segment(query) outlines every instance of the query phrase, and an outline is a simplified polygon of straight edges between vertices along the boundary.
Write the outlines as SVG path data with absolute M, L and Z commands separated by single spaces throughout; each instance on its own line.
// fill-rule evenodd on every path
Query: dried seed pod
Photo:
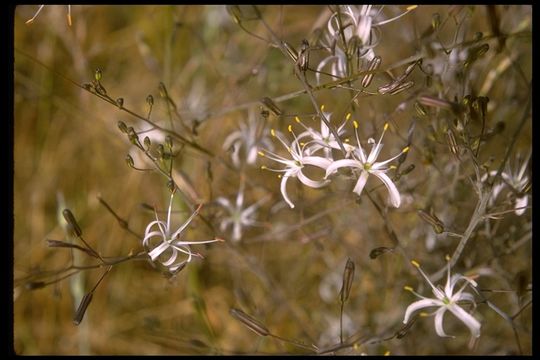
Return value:
M 282 114 L 282 110 L 277 106 L 273 100 L 268 97 L 265 97 L 261 99 L 260 102 L 264 105 L 273 113 L 277 116 L 279 116 Z
M 432 213 L 431 214 L 419 209 L 417 212 L 420 217 L 425 221 L 429 223 L 433 228 L 435 232 L 435 233 L 439 234 L 443 232 L 445 228 L 444 223 L 439 219 Z
M 127 155 L 125 160 L 127 164 L 130 168 L 134 168 L 134 162 L 132 157 L 129 154 Z
M 69 225 L 77 237 L 79 237 L 83 234 L 75 218 L 72 213 L 69 209 L 64 209 L 62 212 L 64 218 Z
M 393 252 L 394 250 L 394 248 L 384 247 L 377 247 L 370 252 L 369 256 L 371 259 L 375 259 L 380 256 L 388 252 Z
M 87 309 L 90 304 L 93 297 L 93 292 L 84 295 L 74 316 L 73 321 L 74 325 L 79 325 L 83 319 Z
M 296 60 L 297 65 L 301 71 L 306 72 L 309 66 L 309 42 L 305 39 L 303 39 L 297 61 Z
M 149 137 L 147 136 L 146 135 L 143 141 L 144 145 L 147 150 L 149 149 L 151 145 L 151 141 Z
M 92 91 L 94 90 L 94 88 L 92 84 L 88 83 L 84 83 L 83 85 L 82 83 L 82 86 L 85 90 Z
M 355 266 L 353 261 L 349 258 L 348 258 L 344 271 L 342 281 L 342 287 L 340 291 L 340 299 L 342 303 L 343 303 L 348 300 L 354 277 Z
M 380 67 L 382 60 L 383 59 L 379 56 L 375 56 L 370 62 L 368 67 L 368 71 L 375 71 Z M 364 88 L 369 86 L 371 83 L 375 74 L 371 73 L 365 76 L 364 76 L 361 83 Z
M 117 125 L 119 129 L 122 133 L 127 133 L 128 131 L 128 129 L 126 125 L 123 121 L 119 121 L 118 120 Z
M 261 336 L 266 336 L 270 335 L 269 330 L 262 323 L 248 315 L 241 310 L 235 308 L 231 308 L 229 312 L 233 317 L 241 322 L 254 332 Z

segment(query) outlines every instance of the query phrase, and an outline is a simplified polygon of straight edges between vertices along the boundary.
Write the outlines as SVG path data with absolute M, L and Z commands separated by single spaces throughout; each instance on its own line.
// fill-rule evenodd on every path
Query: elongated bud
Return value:
M 368 71 L 375 71 L 380 67 L 382 59 L 380 56 L 375 56 L 370 62 L 368 67 Z M 367 75 L 362 79 L 362 85 L 364 88 L 369 86 L 371 83 L 375 74 L 371 73 Z
M 415 165 L 413 164 L 411 164 L 400 173 L 400 176 L 406 175 L 413 171 L 415 169 Z
M 117 100 L 116 98 L 116 103 L 119 108 L 122 108 L 124 103 L 124 99 L 122 98 L 118 98 Z
M 126 125 L 123 121 L 119 121 L 118 120 L 117 125 L 119 129 L 122 133 L 127 133 L 128 131 L 128 129 Z
M 100 70 L 99 68 L 95 70 L 94 76 L 96 81 L 98 82 L 100 81 L 102 77 L 102 73 L 101 68 Z
M 231 308 L 229 312 L 233 317 L 241 322 L 245 325 L 251 330 L 261 336 L 266 336 L 270 334 L 269 330 L 262 323 L 248 315 L 241 310 L 235 308 Z
M 420 117 L 424 117 L 427 116 L 427 112 L 423 105 L 422 106 L 419 102 L 415 102 L 414 105 L 414 109 L 415 107 L 416 112 Z
M 130 168 L 134 168 L 134 162 L 132 157 L 128 154 L 128 156 L 127 154 L 125 160 L 127 164 Z
M 432 26 L 434 30 L 437 30 L 439 27 L 441 22 L 440 15 L 439 13 L 434 13 L 432 17 Z
M 107 94 L 107 92 L 105 88 L 99 83 L 98 82 L 95 86 L 96 93 L 100 94 L 98 95 L 106 96 Z
M 402 83 L 397 86 L 388 92 L 391 95 L 395 95 L 408 89 L 414 86 L 414 81 L 408 81 L 403 83 Z
M 268 97 L 265 97 L 261 99 L 260 102 L 264 105 L 273 113 L 277 116 L 279 116 L 282 114 L 282 110 L 277 106 L 273 100 Z
M 75 218 L 72 213 L 69 209 L 64 209 L 62 212 L 63 216 L 66 221 L 70 226 L 78 238 L 79 237 L 83 234 Z
M 384 247 L 379 247 L 374 249 L 370 252 L 369 256 L 371 259 L 375 259 L 380 256 L 388 252 L 393 252 L 394 250 L 394 248 Z
M 93 292 L 84 295 L 74 316 L 73 321 L 74 325 L 79 325 L 83 319 L 87 309 L 91 302 L 93 297 Z
M 354 277 L 355 266 L 353 261 L 349 258 L 348 258 L 344 271 L 342 281 L 342 287 L 340 291 L 340 299 L 342 303 L 343 303 L 348 300 Z
M 150 108 L 154 105 L 154 99 L 152 95 L 151 94 L 147 96 L 146 101 L 146 102 Z
M 433 214 L 430 214 L 420 209 L 417 211 L 419 216 L 425 221 L 429 223 L 433 228 L 435 232 L 435 233 L 439 234 L 443 232 L 445 227 L 443 222 L 439 219 Z
M 157 152 L 160 159 L 161 158 L 163 159 L 165 154 L 165 150 L 163 144 L 159 144 L 157 148 Z

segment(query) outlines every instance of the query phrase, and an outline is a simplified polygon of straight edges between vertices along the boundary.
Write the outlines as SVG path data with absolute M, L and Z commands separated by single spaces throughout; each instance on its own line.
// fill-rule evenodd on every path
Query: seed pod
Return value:
M 458 160 L 460 159 L 459 152 L 459 147 L 455 138 L 453 131 L 450 129 L 448 129 L 447 134 L 447 141 L 449 148 L 452 153 L 456 158 Z
M 167 183 L 167 187 L 171 193 L 175 193 L 174 192 L 176 188 L 176 186 L 173 180 L 169 180 Z
M 434 13 L 432 17 L 432 26 L 434 30 L 437 30 L 439 27 L 441 22 L 440 15 L 439 13 Z
M 343 303 L 348 300 L 354 277 L 355 266 L 353 261 L 349 258 L 348 258 L 344 271 L 342 281 L 342 287 L 340 291 L 340 299 L 342 303 Z
M 168 93 L 165 86 L 163 82 L 160 82 L 158 87 L 159 89 L 160 95 L 162 98 L 166 98 L 168 97 Z
M 170 150 L 171 150 L 173 146 L 172 137 L 169 135 L 167 135 L 165 139 L 165 143 Z
M 122 133 L 127 133 L 128 131 L 128 129 L 126 125 L 123 121 L 118 121 L 117 125 L 119 129 Z
M 121 109 L 122 108 L 124 103 L 124 99 L 122 98 L 118 98 L 117 100 L 116 98 L 116 102 L 117 106 Z
M 391 95 L 395 95 L 412 87 L 413 85 L 414 87 L 414 81 L 407 81 L 409 82 L 402 83 L 396 86 L 388 92 Z
M 413 164 L 411 164 L 400 173 L 400 176 L 406 175 L 413 171 L 415 169 L 415 165 Z
M 427 116 L 427 112 L 425 108 L 417 101 L 414 103 L 414 107 L 416 111 L 419 116 L 423 117 Z
M 76 236 L 80 237 L 82 234 L 82 232 L 75 218 L 72 213 L 69 209 L 64 209 L 62 212 L 63 216 L 66 221 L 71 227 Z
M 375 71 L 380 67 L 382 60 L 383 59 L 379 56 L 375 56 L 370 62 L 368 67 L 368 71 Z M 361 84 L 364 88 L 369 86 L 371 83 L 375 74 L 371 73 L 363 77 Z
M 256 333 L 261 336 L 266 336 L 270 335 L 269 330 L 262 323 L 248 315 L 241 310 L 235 308 L 231 308 L 229 312 L 234 318 L 240 321 L 250 329 Z
M 92 91 L 94 90 L 94 88 L 92 84 L 88 83 L 84 83 L 83 85 L 82 83 L 82 86 L 85 90 Z
M 149 149 L 151 145 L 151 141 L 149 137 L 147 136 L 146 136 L 143 141 L 145 146 L 147 150 Z
M 308 69 L 309 65 L 309 42 L 305 39 L 303 39 L 302 42 L 299 55 L 298 56 L 297 65 L 301 71 L 305 71 L 304 72 Z
M 264 105 L 273 113 L 277 116 L 279 116 L 282 114 L 282 110 L 277 106 L 273 100 L 268 97 L 265 97 L 261 99 L 260 102 Z
M 105 88 L 99 83 L 95 85 L 96 94 L 97 92 L 99 95 L 106 96 L 107 94 L 107 92 Z
M 443 232 L 445 227 L 443 222 L 439 219 L 432 213 L 430 214 L 420 209 L 417 211 L 419 216 L 425 221 L 429 223 L 433 228 L 435 232 L 435 233 L 439 234 Z
M 159 144 L 157 148 L 158 157 L 162 159 L 164 158 L 165 152 L 163 144 Z
M 127 164 L 130 168 L 134 168 L 134 162 L 131 156 L 129 154 L 127 155 L 125 160 Z
M 73 321 L 74 325 L 79 325 L 83 319 L 87 309 L 90 304 L 93 297 L 93 292 L 84 295 L 74 316 Z
M 380 256 L 388 252 L 393 252 L 394 250 L 394 248 L 384 247 L 379 247 L 374 249 L 370 252 L 369 256 L 371 259 L 375 259 Z

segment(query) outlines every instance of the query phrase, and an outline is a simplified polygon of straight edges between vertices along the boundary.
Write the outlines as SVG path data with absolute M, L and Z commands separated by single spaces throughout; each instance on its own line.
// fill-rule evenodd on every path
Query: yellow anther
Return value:
M 410 147 L 409 146 L 405 147 L 402 151 L 402 153 L 405 153 L 409 151 Z
M 359 126 L 357 121 L 355 120 L 354 119 L 353 124 L 356 130 L 357 129 L 358 129 Z
M 288 125 L 288 131 L 291 132 L 292 132 L 292 125 Z
M 271 129 L 271 135 L 275 137 L 276 136 L 275 131 L 274 129 Z
M 268 168 L 264 165 L 263 165 L 259 168 L 262 170 L 264 170 Z
M 419 268 L 420 266 L 420 265 L 417 261 L 413 260 L 411 260 L 411 264 L 416 267 Z
M 302 122 L 301 121 L 298 116 L 295 116 L 295 121 L 298 123 Z
M 307 144 L 303 142 L 300 142 L 301 147 L 302 146 L 305 146 Z
M 420 312 L 419 315 L 421 317 L 426 317 L 430 316 L 430 314 L 425 312 Z
M 277 175 L 277 176 L 280 180 L 282 177 L 282 175 Z
M 258 155 L 259 155 L 263 157 L 266 155 L 261 151 L 258 151 Z
M 394 165 L 392 165 L 388 168 L 394 170 L 398 168 Z
M 384 354 L 384 356 L 389 356 L 391 353 L 388 349 Z
M 352 114 L 350 113 L 349 112 L 346 116 L 346 119 L 347 121 L 351 118 Z
M 347 143 L 351 142 L 350 141 L 349 137 L 348 139 L 347 137 L 344 142 Z
M 445 256 L 446 261 L 450 261 L 450 257 L 447 253 Z
M 407 7 L 406 10 L 409 11 L 416 9 L 418 6 L 419 5 L 411 5 Z
M 384 131 L 386 131 L 388 129 L 389 125 L 388 123 L 385 123 L 383 130 Z
M 404 290 L 408 291 L 413 292 L 413 288 L 409 286 L 404 286 Z
M 325 105 L 321 105 L 320 110 L 323 111 L 324 111 L 325 107 Z

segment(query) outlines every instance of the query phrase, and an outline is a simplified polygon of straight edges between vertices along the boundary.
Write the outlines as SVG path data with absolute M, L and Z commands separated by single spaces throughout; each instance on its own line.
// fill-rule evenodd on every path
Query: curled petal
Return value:
M 393 206 L 397 208 L 400 206 L 400 196 L 399 192 L 394 184 L 390 178 L 382 171 L 378 170 L 375 170 L 371 172 L 371 173 L 379 178 L 385 185 L 388 190 L 391 204 Z
M 410 317 L 414 312 L 425 307 L 440 306 L 444 304 L 440 301 L 426 298 L 426 299 L 419 300 L 415 302 L 414 302 L 407 307 L 404 318 L 403 323 L 407 323 Z
M 329 182 L 324 180 L 322 181 L 315 181 L 310 179 L 306 176 L 300 171 L 297 174 L 298 179 L 304 184 L 307 186 L 314 188 L 319 188 L 324 186 Z
M 443 307 L 438 310 L 437 311 L 435 317 L 435 325 L 436 333 L 441 337 L 454 337 L 447 335 L 444 331 L 443 327 L 443 323 L 444 313 L 448 310 L 444 307 Z
M 481 324 L 471 315 L 464 310 L 464 309 L 457 305 L 453 304 L 453 305 L 448 306 L 448 310 L 450 311 L 466 325 L 469 329 L 473 337 L 480 337 L 480 330 Z
M 294 205 L 290 199 L 287 194 L 286 185 L 287 182 L 290 176 L 292 176 L 293 172 L 291 171 L 287 171 L 283 176 L 281 182 L 280 188 L 282 195 L 284 199 L 291 208 L 294 208 Z
M 331 164 L 332 163 L 329 159 L 321 157 L 315 156 L 305 156 L 302 161 L 304 165 L 311 165 L 319 167 L 326 170 Z
M 326 168 L 326 173 L 325 177 L 327 177 L 338 169 L 342 167 L 346 167 L 363 168 L 362 164 L 359 162 L 355 160 L 351 159 L 343 159 L 335 161 Z

